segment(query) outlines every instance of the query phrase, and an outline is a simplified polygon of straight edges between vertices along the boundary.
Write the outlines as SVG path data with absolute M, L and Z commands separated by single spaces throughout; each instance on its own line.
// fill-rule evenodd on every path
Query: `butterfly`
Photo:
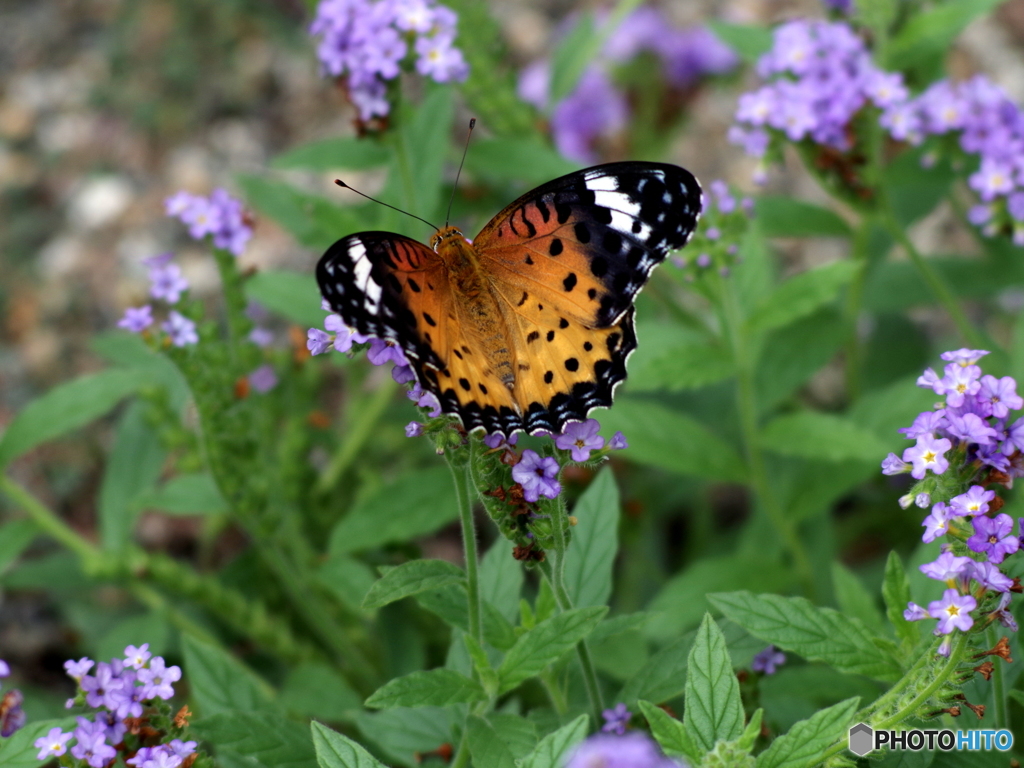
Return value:
M 354 233 L 335 242 L 317 263 L 316 275 L 323 298 L 351 329 L 401 347 L 421 387 L 437 396 L 443 412 L 457 416 L 466 429 L 508 436 L 517 431 L 560 433 L 567 422 L 584 420 L 594 408 L 611 406 L 615 389 L 626 377 L 626 361 L 637 345 L 633 302 L 655 266 L 687 243 L 697 226 L 702 204 L 701 186 L 690 172 L 675 165 L 645 162 L 618 162 L 588 168 L 554 179 L 525 194 L 504 208 L 469 242 L 458 228 L 446 225 L 433 235 L 429 246 L 399 234 L 377 231 Z

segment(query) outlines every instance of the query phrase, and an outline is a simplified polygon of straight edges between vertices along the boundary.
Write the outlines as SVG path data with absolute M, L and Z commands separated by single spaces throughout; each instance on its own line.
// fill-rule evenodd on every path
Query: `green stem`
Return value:
M 360 401 L 357 408 L 353 408 L 352 420 L 337 450 L 317 482 L 316 491 L 321 495 L 329 493 L 335 486 L 369 440 L 376 425 L 394 396 L 395 387 L 390 380 L 380 384 L 366 401 Z
M 470 478 L 470 463 L 458 467 L 451 459 L 450 452 L 445 452 L 455 487 L 463 540 L 466 577 L 469 634 L 479 643 L 483 644 L 482 605 L 479 582 L 477 540 L 472 506 L 475 496 L 475 489 Z
M 994 708 L 994 727 L 999 728 L 1009 728 L 1009 716 L 1006 686 L 1003 667 L 1000 659 L 996 658 L 991 678 Z M 994 647 L 1000 638 L 994 622 L 986 628 L 986 637 L 989 647 Z
M 538 676 L 557 714 L 562 718 L 568 713 L 568 703 L 565 696 L 560 687 L 548 672 L 543 672 Z
M 463 731 L 456 754 L 451 764 L 451 768 L 465 768 L 469 765 L 470 755 L 468 746 L 467 729 L 464 727 Z
M 863 304 L 864 291 L 867 279 L 868 245 L 872 221 L 871 217 L 864 217 L 854 235 L 852 253 L 853 261 L 860 266 L 853 278 L 847 292 L 844 313 L 848 330 L 848 336 L 845 353 L 845 373 L 848 400 L 854 401 L 859 397 L 861 385 L 862 347 L 859 335 L 858 323 Z
M 807 595 L 813 597 L 816 590 L 810 559 L 791 521 L 786 517 L 770 483 L 764 455 L 760 445 L 760 433 L 758 423 L 758 409 L 754 376 L 754 365 L 733 281 L 722 278 L 721 303 L 723 315 L 723 327 L 731 345 L 736 366 L 737 386 L 736 394 L 743 442 L 750 476 L 750 483 L 762 507 L 781 538 L 793 561 L 793 565 Z

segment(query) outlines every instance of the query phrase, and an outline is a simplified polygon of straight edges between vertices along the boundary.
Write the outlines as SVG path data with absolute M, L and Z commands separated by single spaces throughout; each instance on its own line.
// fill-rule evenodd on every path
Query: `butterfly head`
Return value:
M 447 226 L 438 230 L 431 239 L 430 246 L 435 252 L 439 253 L 444 246 L 449 244 L 453 241 L 462 241 L 458 244 L 468 243 L 462 232 L 457 227 Z

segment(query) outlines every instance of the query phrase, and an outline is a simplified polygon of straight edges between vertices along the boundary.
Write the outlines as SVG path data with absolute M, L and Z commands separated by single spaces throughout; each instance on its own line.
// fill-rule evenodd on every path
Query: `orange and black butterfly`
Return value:
M 0 737 L 8 737 L 25 725 L 26 715 L 22 708 L 23 697 L 20 691 L 12 688 L 0 697 Z
M 495 216 L 471 242 L 454 226 L 437 230 L 429 246 L 392 232 L 362 232 L 340 239 L 321 257 L 315 273 L 324 299 L 352 330 L 396 343 L 406 355 L 420 385 L 436 395 L 444 412 L 459 417 L 466 428 L 507 435 L 517 431 L 559 433 L 567 422 L 584 420 L 592 409 L 611 405 L 615 388 L 626 376 L 626 361 L 636 346 L 633 302 L 655 266 L 692 237 L 701 211 L 701 189 L 693 174 L 673 164 L 622 162 L 597 166 L 560 177 L 526 193 Z

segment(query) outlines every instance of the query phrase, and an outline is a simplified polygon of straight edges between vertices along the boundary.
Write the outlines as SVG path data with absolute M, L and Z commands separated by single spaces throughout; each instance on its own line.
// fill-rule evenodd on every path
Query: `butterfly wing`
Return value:
M 520 374 L 516 378 L 515 397 L 528 431 L 560 431 L 567 421 L 584 419 L 593 408 L 610 405 L 615 387 L 626 377 L 626 360 L 636 346 L 632 303 L 653 269 L 671 250 L 683 247 L 695 231 L 701 208 L 701 187 L 687 170 L 669 164 L 626 162 L 597 166 L 558 178 L 520 197 L 489 222 L 473 242 L 503 306 L 505 318 L 513 339 Z

